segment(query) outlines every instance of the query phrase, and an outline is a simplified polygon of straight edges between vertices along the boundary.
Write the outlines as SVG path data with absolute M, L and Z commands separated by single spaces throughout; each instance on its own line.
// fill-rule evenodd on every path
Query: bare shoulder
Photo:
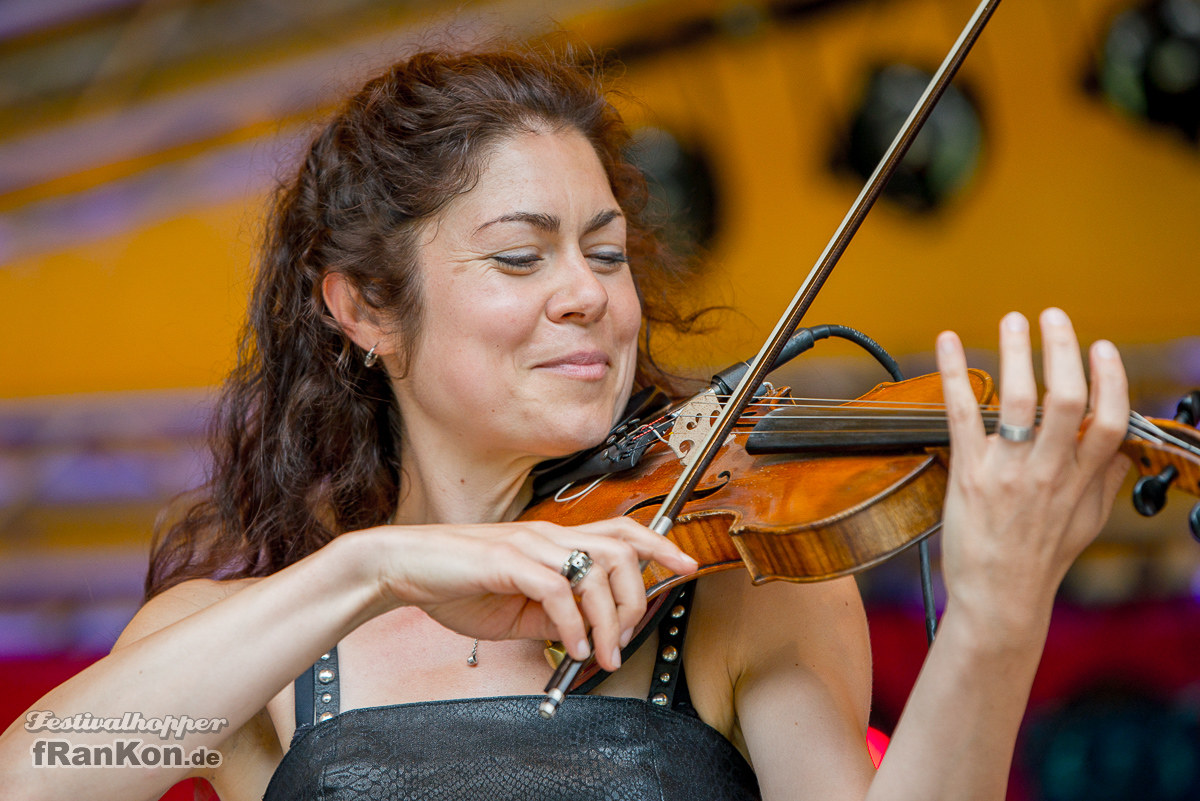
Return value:
M 726 653 L 730 675 L 736 678 L 750 675 L 784 654 L 787 658 L 801 657 L 812 667 L 831 657 L 843 665 L 854 663 L 864 664 L 869 674 L 870 650 L 865 614 L 857 586 L 852 578 L 803 584 L 777 581 L 755 586 L 744 571 L 732 570 L 700 579 L 696 597 L 694 629 L 704 632 L 701 639 L 727 643 Z
M 871 695 L 871 666 L 869 636 L 861 598 L 853 578 L 803 584 L 772 582 L 755 587 L 745 571 L 733 570 L 699 579 L 685 654 L 689 688 L 700 716 L 728 738 L 748 757 L 766 786 L 796 778 L 795 750 L 772 745 L 781 737 L 793 746 L 817 743 L 808 751 L 852 771 L 866 759 L 864 740 Z M 805 768 L 818 769 L 813 759 Z
M 141 607 L 121 634 L 114 646 L 113 651 L 125 647 L 194 613 L 202 610 L 251 585 L 261 579 L 243 579 L 224 581 L 205 579 L 194 579 L 173 586 L 153 598 Z

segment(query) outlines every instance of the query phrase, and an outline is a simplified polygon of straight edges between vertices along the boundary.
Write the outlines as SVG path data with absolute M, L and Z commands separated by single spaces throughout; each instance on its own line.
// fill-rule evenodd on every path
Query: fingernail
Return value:
M 576 653 L 581 654 L 580 659 L 585 659 L 589 657 L 591 653 L 591 649 L 587 640 L 583 639 L 578 642 L 576 648 Z
M 620 639 L 620 643 L 622 648 L 628 645 L 632 638 L 634 632 L 632 628 L 629 628 L 622 632 Z
M 1056 307 L 1045 310 L 1043 319 L 1048 323 L 1056 325 L 1063 325 L 1069 322 L 1068 318 L 1064 311 Z
M 1112 342 L 1105 340 L 1099 340 L 1094 345 L 1094 353 L 1098 358 L 1107 359 L 1115 359 L 1118 355 L 1116 347 Z
M 1002 323 L 1005 329 L 1014 332 L 1020 332 L 1028 329 L 1028 323 L 1024 316 L 1017 312 L 1011 312 L 1003 318 Z
M 691 569 L 695 569 L 699 567 L 699 564 L 697 560 L 689 555 L 685 554 L 686 560 L 694 567 Z
M 612 661 L 614 665 L 614 669 L 620 667 L 621 663 L 621 652 L 619 648 L 614 648 L 612 655 Z

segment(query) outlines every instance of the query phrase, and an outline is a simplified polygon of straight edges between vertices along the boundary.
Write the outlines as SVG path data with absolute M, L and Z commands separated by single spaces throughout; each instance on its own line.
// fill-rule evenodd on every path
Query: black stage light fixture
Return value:
M 931 211 L 942 205 L 969 181 L 979 166 L 983 140 L 983 125 L 975 103 L 967 94 L 952 84 L 944 94 L 884 190 L 883 195 L 916 211 Z M 849 171 L 864 180 L 869 177 L 929 82 L 931 73 L 906 64 L 892 63 L 873 69 L 868 76 L 864 93 L 845 136 L 835 146 L 833 164 L 835 171 Z
M 701 148 L 686 143 L 662 127 L 645 126 L 634 131 L 625 155 L 646 174 L 650 192 L 647 213 L 650 220 L 663 225 L 668 244 L 683 256 L 692 255 L 697 248 L 709 249 L 717 233 L 719 208 L 713 171 L 708 158 Z
M 1107 100 L 1124 111 L 1178 131 L 1194 144 L 1200 143 L 1200 0 L 1151 0 L 1115 16 L 1109 27 L 1101 53 L 1094 84 Z

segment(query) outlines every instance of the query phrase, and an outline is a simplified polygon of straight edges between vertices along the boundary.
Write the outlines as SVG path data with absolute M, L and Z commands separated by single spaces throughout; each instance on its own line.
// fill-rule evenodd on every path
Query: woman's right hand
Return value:
M 680 575 L 696 571 L 697 563 L 669 540 L 628 518 L 618 518 L 570 527 L 535 521 L 472 525 L 386 526 L 353 534 L 369 551 L 381 600 L 388 607 L 416 605 L 448 629 L 485 640 L 516 639 L 550 639 L 562 641 L 573 658 L 583 660 L 592 654 L 587 640 L 590 631 L 599 665 L 610 672 L 620 667 L 620 648 L 629 642 L 647 607 L 639 561 L 657 561 Z M 591 556 L 594 566 L 573 590 L 562 571 L 567 558 L 576 549 Z

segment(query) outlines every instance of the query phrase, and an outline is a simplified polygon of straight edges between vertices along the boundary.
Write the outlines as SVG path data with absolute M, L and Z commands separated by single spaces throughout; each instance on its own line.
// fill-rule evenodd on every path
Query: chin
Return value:
M 537 430 L 538 454 L 544 458 L 559 458 L 594 447 L 604 441 L 613 426 L 608 417 L 590 415 L 572 425 L 561 416 Z
M 559 458 L 571 455 L 575 453 L 587 450 L 603 442 L 608 433 L 608 428 L 594 436 L 585 437 L 573 436 L 565 436 L 544 442 L 546 447 L 539 449 L 543 458 Z

